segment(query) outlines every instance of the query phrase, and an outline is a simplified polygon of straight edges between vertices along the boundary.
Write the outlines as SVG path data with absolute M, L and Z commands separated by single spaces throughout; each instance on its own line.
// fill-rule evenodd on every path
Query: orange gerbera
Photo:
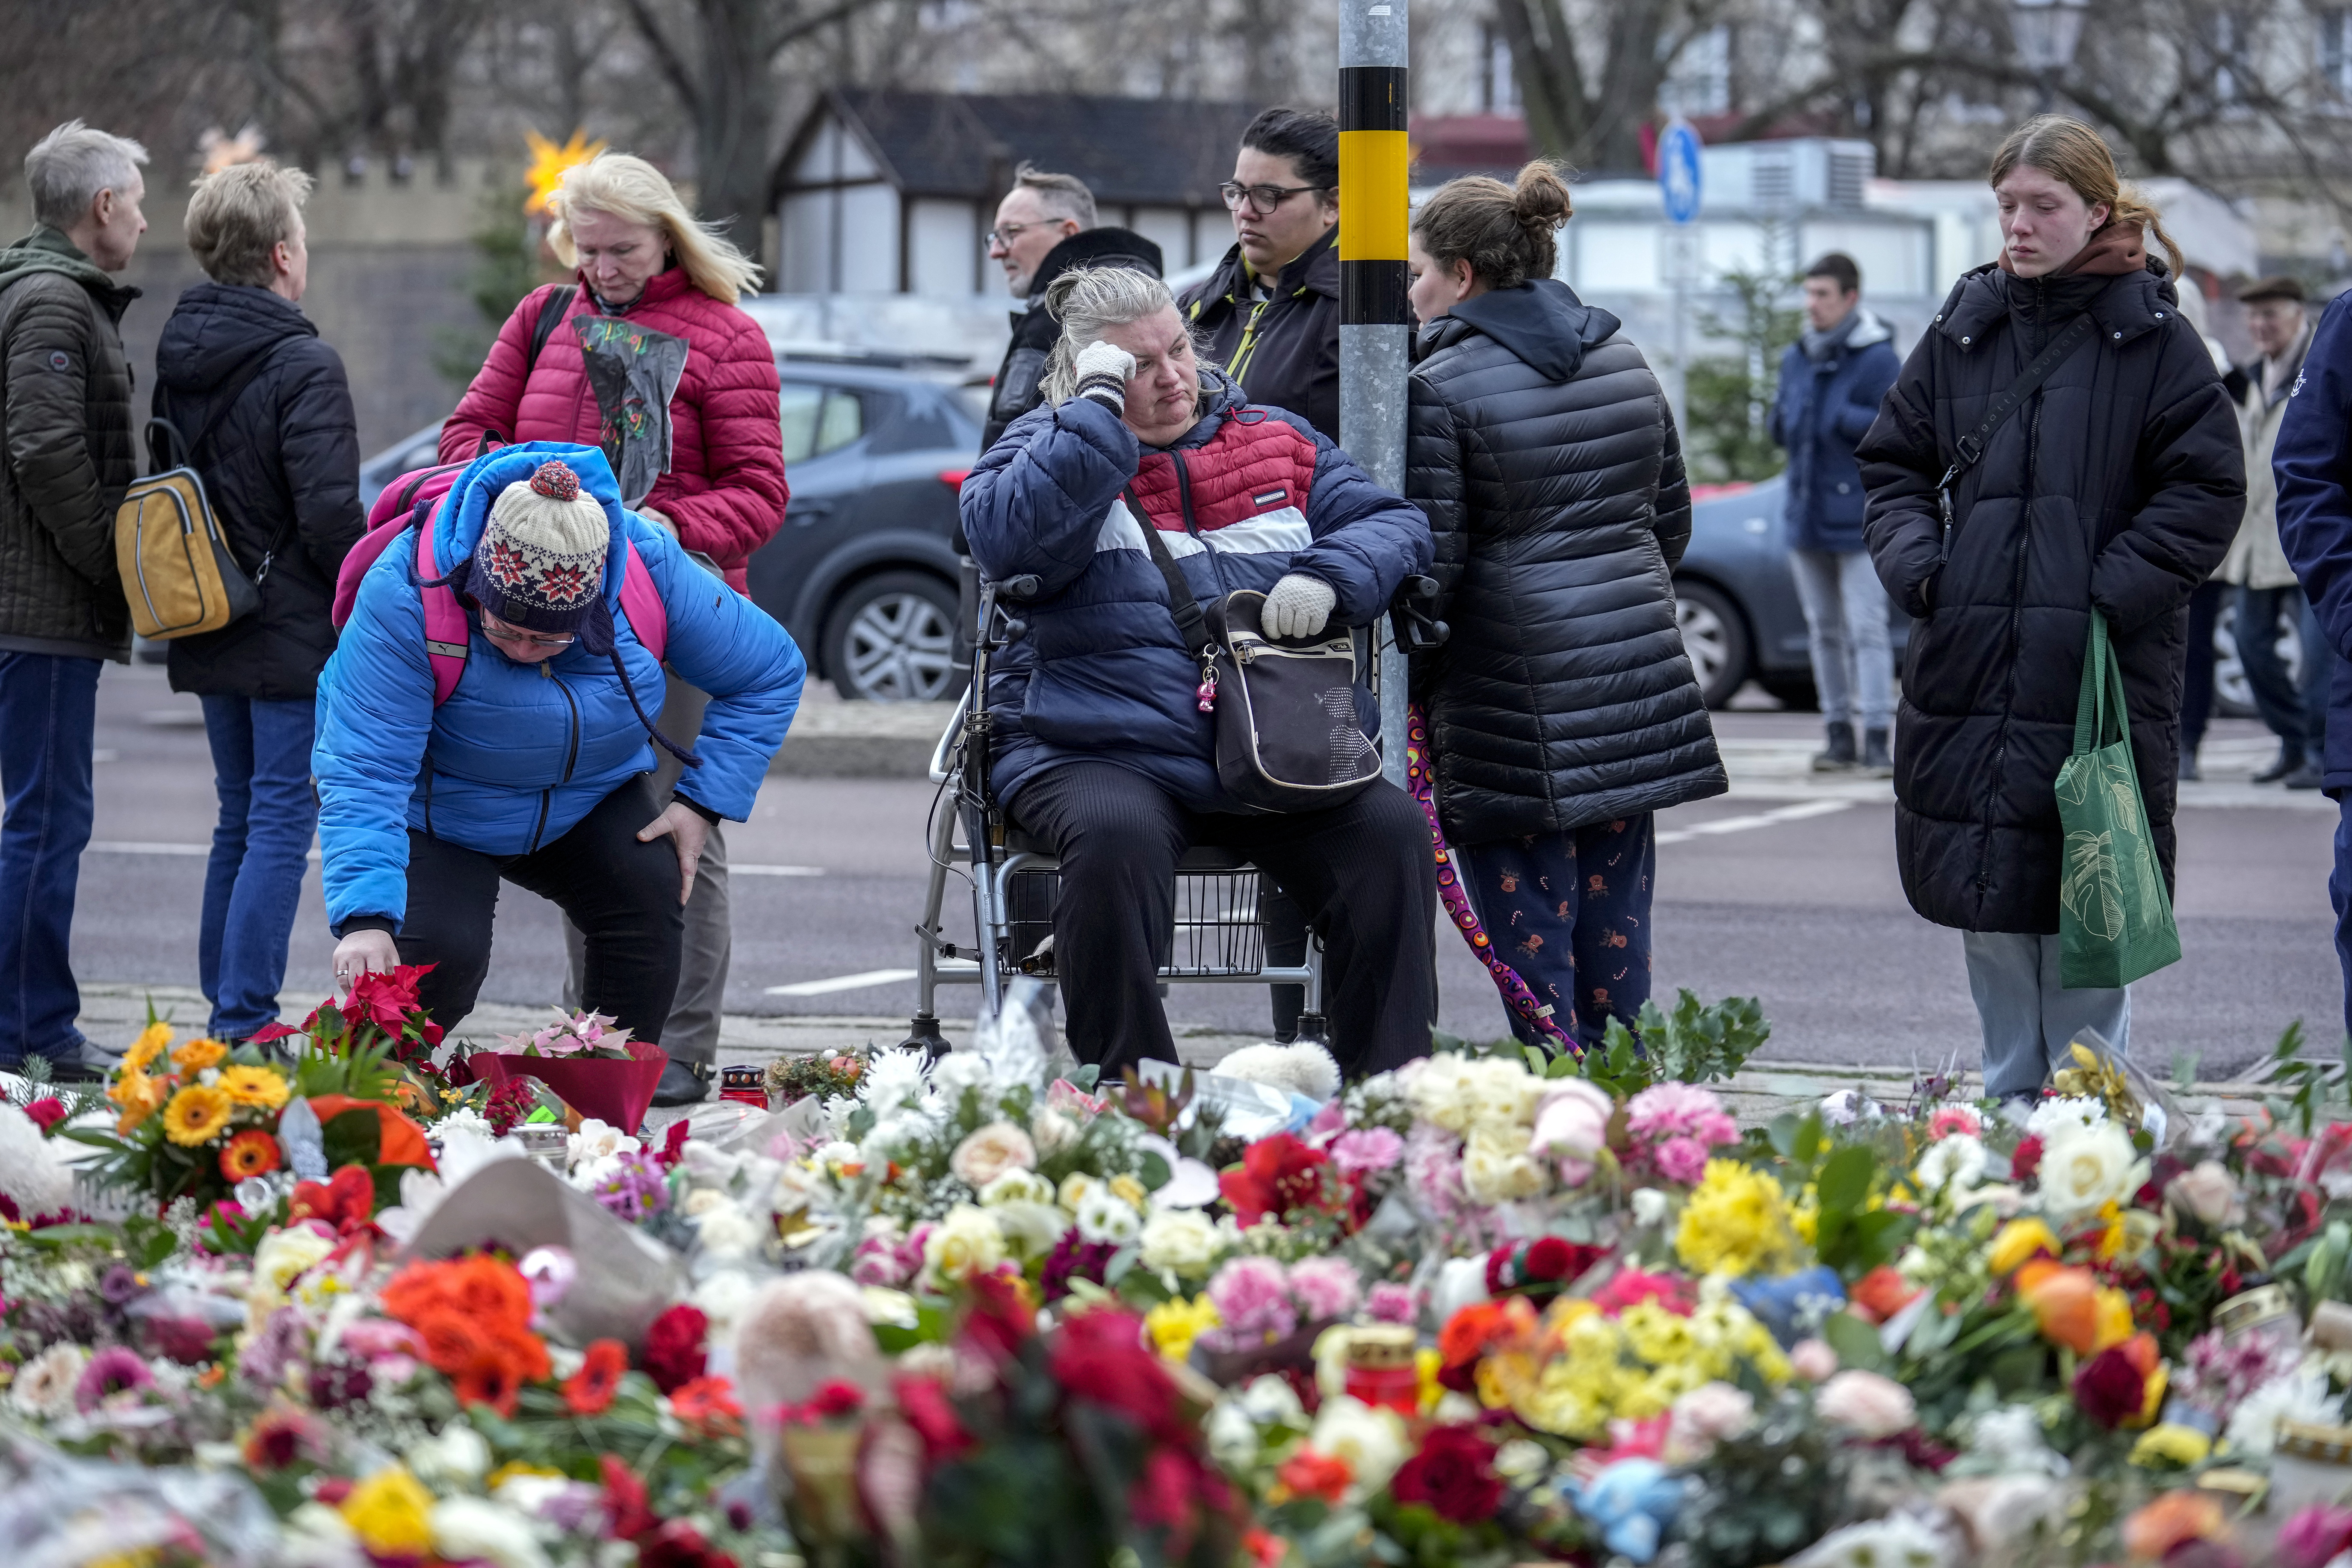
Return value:
M 198 1037 L 179 1047 L 172 1052 L 172 1063 L 180 1072 L 192 1075 L 218 1065 L 228 1054 L 228 1047 L 216 1040 L 207 1037 Z
M 520 1366 L 505 1357 L 492 1354 L 478 1359 L 457 1373 L 453 1381 L 455 1394 L 461 1404 L 488 1405 L 504 1418 L 514 1415 L 520 1389 L 525 1380 Z
M 594 1415 L 608 1408 L 615 1395 L 619 1380 L 627 1368 L 627 1349 L 617 1340 L 599 1339 L 587 1346 L 581 1369 L 562 1384 L 562 1390 L 568 1409 L 576 1415 Z
M 127 1134 L 142 1123 L 165 1103 L 170 1080 L 158 1081 L 140 1068 L 126 1065 L 107 1090 L 107 1097 L 121 1108 L 117 1130 L 119 1135 Z
M 256 1129 L 247 1129 L 234 1135 L 221 1152 L 218 1163 L 223 1176 L 232 1182 L 267 1173 L 278 1168 L 280 1162 L 280 1150 L 275 1139 L 268 1132 Z
M 737 1429 L 743 1413 L 732 1394 L 731 1382 L 722 1375 L 708 1375 L 691 1380 L 674 1390 L 669 1396 L 673 1414 L 682 1422 L 708 1433 L 722 1433 Z

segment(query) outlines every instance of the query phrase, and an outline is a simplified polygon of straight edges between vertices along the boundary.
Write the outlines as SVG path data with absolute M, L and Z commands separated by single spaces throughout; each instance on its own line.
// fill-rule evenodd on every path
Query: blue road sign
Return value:
M 1677 118 L 1670 121 L 1660 135 L 1657 146 L 1657 176 L 1665 215 L 1672 223 L 1686 224 L 1695 220 L 1700 210 L 1702 195 L 1701 141 L 1696 130 L 1685 120 Z

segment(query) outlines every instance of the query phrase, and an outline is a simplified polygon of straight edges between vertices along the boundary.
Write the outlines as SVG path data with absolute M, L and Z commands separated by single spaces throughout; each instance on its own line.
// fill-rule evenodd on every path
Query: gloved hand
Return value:
M 1074 363 L 1076 383 L 1074 395 L 1093 399 L 1117 416 L 1124 413 L 1126 384 L 1134 374 L 1138 364 L 1132 354 L 1112 343 L 1098 341 L 1080 350 Z
M 1314 576 L 1293 573 L 1280 579 L 1268 595 L 1261 616 L 1261 628 L 1268 637 L 1277 639 L 1309 637 L 1323 631 L 1336 601 L 1335 590 Z

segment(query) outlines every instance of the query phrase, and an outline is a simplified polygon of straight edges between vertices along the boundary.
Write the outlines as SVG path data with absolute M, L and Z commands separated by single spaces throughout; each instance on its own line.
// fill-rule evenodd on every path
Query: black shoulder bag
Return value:
M 2030 362 L 2019 377 L 1993 401 L 1980 423 L 1956 443 L 1954 458 L 1937 484 L 1941 527 L 1939 562 L 1948 562 L 1955 525 L 1953 494 L 1959 479 L 1981 458 L 1990 437 L 2074 351 L 2095 332 L 2096 323 L 2087 310 L 2079 314 Z
M 526 357 L 524 389 L 548 342 L 569 310 L 578 292 L 578 284 L 568 284 L 556 287 L 550 291 L 535 319 L 533 331 Z M 475 457 L 478 458 L 494 447 L 508 444 L 505 433 L 487 427 L 478 440 Z
M 1259 812 L 1287 813 L 1319 810 L 1342 804 L 1380 776 L 1379 750 L 1360 726 L 1354 689 L 1356 664 L 1353 639 L 1346 627 L 1328 627 L 1316 638 L 1277 642 L 1263 633 L 1260 619 L 1266 595 L 1247 589 L 1224 595 L 1215 606 L 1213 627 L 1131 487 L 1121 493 L 1165 582 L 1172 617 L 1183 645 L 1200 663 L 1199 706 L 1214 714 L 1215 758 L 1220 783 L 1233 798 Z M 1186 530 L 1198 541 L 1188 514 Z

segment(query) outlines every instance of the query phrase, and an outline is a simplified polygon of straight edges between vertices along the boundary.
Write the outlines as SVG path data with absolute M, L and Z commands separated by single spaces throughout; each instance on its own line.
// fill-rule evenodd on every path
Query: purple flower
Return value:
M 1403 1156 L 1404 1142 L 1395 1131 L 1381 1126 L 1349 1131 L 1339 1136 L 1330 1148 L 1333 1161 L 1343 1175 L 1387 1170 L 1397 1164 Z
M 238 1363 L 240 1374 L 257 1389 L 271 1389 L 283 1383 L 289 1368 L 296 1363 L 305 1335 L 299 1313 L 293 1307 L 281 1307 L 273 1312 L 240 1354 Z
M 110 1396 L 121 1393 L 145 1389 L 153 1384 L 153 1376 L 142 1356 L 127 1347 L 117 1345 L 99 1350 L 86 1365 L 75 1387 L 76 1408 L 84 1413 L 91 1411 Z
M 366 1364 L 348 1362 L 318 1363 L 311 1368 L 309 1383 L 310 1402 L 320 1410 L 330 1410 L 365 1400 L 373 1390 L 373 1375 Z
M 99 1294 L 111 1305 L 121 1306 L 143 1293 L 147 1288 L 137 1273 L 126 1264 L 117 1263 L 109 1268 L 101 1278 L 98 1286 Z
M 629 1223 L 637 1223 L 667 1207 L 669 1196 L 666 1173 L 654 1155 L 641 1149 L 625 1149 L 616 1156 L 617 1169 L 594 1189 L 593 1196 L 611 1213 Z
M 1210 1281 L 1207 1291 L 1224 1325 L 1220 1334 L 1235 1345 L 1280 1340 L 1297 1328 L 1297 1315 L 1283 1267 L 1276 1259 L 1255 1256 L 1237 1258 L 1226 1263 Z
M 1415 1294 L 1410 1286 L 1394 1282 L 1384 1282 L 1373 1285 L 1367 1296 L 1366 1308 L 1374 1321 L 1391 1323 L 1412 1323 L 1417 1316 Z
M 1075 1229 L 1065 1233 L 1045 1261 L 1040 1279 L 1043 1299 L 1050 1303 L 1068 1294 L 1072 1279 L 1082 1279 L 1099 1284 L 1119 1244 L 1112 1242 L 1085 1242 Z

